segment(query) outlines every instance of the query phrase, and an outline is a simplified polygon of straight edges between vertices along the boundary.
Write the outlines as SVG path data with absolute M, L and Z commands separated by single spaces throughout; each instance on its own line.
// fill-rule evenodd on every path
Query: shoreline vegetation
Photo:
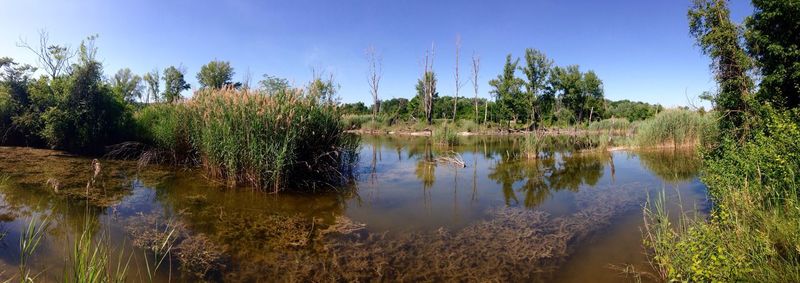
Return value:
M 644 241 L 652 265 L 662 280 L 672 282 L 796 282 L 800 281 L 800 181 L 800 66 L 800 51 L 797 44 L 800 40 L 800 0 L 752 0 L 753 12 L 740 23 L 733 22 L 727 1 L 711 0 L 695 0 L 688 11 L 689 31 L 704 54 L 710 57 L 718 90 L 705 96 L 712 101 L 719 116 L 716 126 L 717 132 L 702 138 L 702 157 L 701 180 L 707 187 L 712 207 L 708 216 L 669 210 L 663 193 L 650 199 L 645 207 Z

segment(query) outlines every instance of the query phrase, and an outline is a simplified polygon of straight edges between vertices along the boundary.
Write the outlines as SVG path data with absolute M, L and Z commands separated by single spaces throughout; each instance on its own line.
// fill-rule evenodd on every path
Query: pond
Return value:
M 100 160 L 94 167 L 92 160 L 54 151 L 22 148 L 0 147 L 0 279 L 18 278 L 25 255 L 19 245 L 31 220 L 47 224 L 40 244 L 25 266 L 40 281 L 59 281 L 70 273 L 69 268 L 77 259 L 73 252 L 82 235 L 92 235 L 92 244 L 107 255 L 108 270 L 127 265 L 128 281 L 333 281 L 376 281 L 479 281 L 500 280 L 505 281 L 614 282 L 637 276 L 646 281 L 652 271 L 642 246 L 643 204 L 663 191 L 683 211 L 707 211 L 706 190 L 696 177 L 700 162 L 692 151 L 554 151 L 541 153 L 538 159 L 521 159 L 519 137 L 464 137 L 458 146 L 446 147 L 433 144 L 425 137 L 363 136 L 356 182 L 331 192 L 267 194 L 244 188 L 230 189 L 205 178 L 200 171 L 153 166 L 139 170 L 136 162 Z

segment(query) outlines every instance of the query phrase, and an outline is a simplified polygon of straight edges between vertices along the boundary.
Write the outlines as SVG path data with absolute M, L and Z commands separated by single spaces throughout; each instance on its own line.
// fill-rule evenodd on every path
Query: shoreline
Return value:
M 573 136 L 597 134 L 607 134 L 617 136 L 634 136 L 629 130 L 597 130 L 575 129 L 546 129 L 544 130 L 529 131 L 527 130 L 508 130 L 486 131 L 475 132 L 463 131 L 458 132 L 457 135 L 462 136 L 523 136 L 536 133 L 548 136 Z M 396 130 L 377 130 L 356 129 L 352 130 L 344 130 L 347 133 L 362 135 L 386 135 L 409 136 L 431 136 L 433 131 L 429 129 L 418 131 Z

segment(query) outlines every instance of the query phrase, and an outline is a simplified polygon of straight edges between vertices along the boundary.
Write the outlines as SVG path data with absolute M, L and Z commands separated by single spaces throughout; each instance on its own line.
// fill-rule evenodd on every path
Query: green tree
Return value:
M 537 121 L 537 112 L 541 112 L 536 108 L 541 108 L 539 105 L 539 98 L 544 90 L 551 69 L 553 64 L 552 60 L 547 58 L 543 52 L 528 47 L 525 52 L 525 61 L 526 65 L 520 70 L 525 74 L 527 80 L 525 83 L 526 95 L 529 105 L 530 117 L 530 121 L 533 122 Z
M 58 77 L 50 82 L 49 89 L 56 89 L 52 106 L 47 108 L 41 116 L 43 127 L 41 134 L 51 147 L 70 151 L 99 153 L 103 146 L 118 142 L 126 138 L 126 130 L 131 119 L 130 115 L 122 98 L 115 95 L 109 85 L 105 84 L 103 80 L 102 64 L 96 60 L 96 49 L 94 45 L 95 36 L 91 36 L 80 45 L 78 56 L 78 62 L 72 65 L 70 74 L 65 78 Z
M 115 93 L 129 102 L 134 102 L 136 98 L 142 98 L 143 91 L 142 78 L 137 75 L 133 74 L 130 69 L 126 68 L 120 70 L 112 77 L 111 84 L 112 88 Z
M 583 112 L 587 99 L 583 82 L 583 76 L 577 65 L 571 65 L 564 68 L 558 68 L 554 69 L 555 79 L 554 86 L 558 91 L 560 100 L 564 108 L 568 109 L 571 113 L 570 117 L 573 117 L 580 121 L 582 117 Z M 563 113 L 557 116 L 564 118 L 569 116 Z M 577 114 L 577 117 L 572 116 Z M 561 108 L 556 111 L 559 112 Z
M 269 75 L 268 74 L 264 74 L 262 79 L 259 83 L 262 91 L 264 91 L 269 94 L 277 93 L 283 91 L 287 90 L 290 86 L 289 82 L 287 79 Z
M 224 61 L 212 60 L 212 61 L 202 66 L 200 71 L 196 76 L 201 88 L 209 88 L 218 89 L 228 85 L 233 85 L 232 78 L 235 73 L 233 69 L 228 61 Z
M 184 71 L 173 66 L 171 66 L 164 70 L 163 79 L 165 83 L 165 87 L 164 92 L 162 96 L 167 102 L 171 103 L 177 100 L 181 97 L 181 92 L 190 88 L 190 84 L 187 83 L 184 79 Z
M 522 94 L 521 88 L 524 83 L 522 79 L 516 78 L 515 73 L 519 62 L 518 58 L 512 61 L 512 55 L 507 55 L 503 71 L 497 78 L 490 81 L 489 83 L 494 89 L 489 92 L 495 96 L 500 108 L 499 118 L 507 120 L 516 120 L 521 117 L 527 117 L 527 104 Z
M 160 77 L 158 68 L 153 70 L 153 71 L 146 73 L 143 77 L 144 82 L 147 84 L 147 87 L 145 103 L 150 103 L 150 97 L 155 101 L 159 101 L 160 91 Z
M 732 22 L 726 0 L 695 0 L 688 14 L 691 35 L 695 37 L 703 53 L 712 59 L 712 68 L 719 86 L 715 99 L 715 107 L 723 114 L 720 123 L 720 129 L 726 133 L 731 133 L 738 138 L 746 135 L 750 126 L 746 124 L 746 119 L 750 117 L 747 102 L 752 85 L 752 81 L 747 72 L 751 65 L 751 61 L 740 44 L 741 34 L 739 26 Z
M 332 75 L 327 79 L 323 79 L 319 77 L 314 78 L 308 87 L 308 91 L 310 96 L 316 97 L 323 103 L 333 104 L 337 103 L 338 97 L 336 97 L 339 87 L 335 82 Z
M 587 73 L 583 74 L 583 80 L 582 82 L 584 94 L 586 98 L 586 102 L 582 110 L 585 114 L 588 108 L 588 117 L 584 117 L 590 120 L 589 121 L 603 117 L 606 108 L 604 96 L 603 82 L 599 78 L 594 71 L 590 70 Z
M 800 0 L 753 0 L 754 14 L 746 19 L 745 23 L 747 30 L 745 34 L 749 54 L 755 59 L 762 75 L 758 95 L 760 100 L 770 102 L 777 107 L 792 108 L 800 106 Z

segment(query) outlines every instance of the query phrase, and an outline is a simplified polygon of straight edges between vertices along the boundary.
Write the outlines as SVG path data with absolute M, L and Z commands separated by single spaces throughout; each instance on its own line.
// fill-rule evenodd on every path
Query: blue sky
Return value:
M 265 73 L 287 78 L 299 85 L 311 80 L 313 68 L 333 74 L 341 86 L 340 94 L 344 102 L 371 101 L 366 78 L 367 65 L 363 51 L 372 44 L 382 55 L 384 68 L 380 96 L 384 98 L 413 96 L 415 83 L 422 71 L 421 60 L 432 43 L 436 46 L 435 69 L 440 80 L 439 91 L 441 95 L 452 95 L 454 90 L 455 44 L 456 34 L 462 37 L 461 77 L 468 77 L 470 58 L 474 52 L 481 57 L 480 96 L 488 98 L 488 81 L 499 74 L 508 53 L 520 58 L 527 47 L 541 49 L 559 65 L 579 64 L 582 70 L 595 70 L 604 82 L 607 97 L 614 100 L 627 99 L 658 103 L 668 106 L 687 105 L 692 98 L 714 87 L 706 56 L 701 55 L 688 33 L 686 13 L 690 0 L 568 1 L 546 0 L 511 1 L 377 1 L 325 1 L 321 0 L 267 1 L 225 0 L 221 1 L 95 0 L 76 1 L 0 0 L 0 56 L 8 56 L 25 63 L 36 63 L 32 54 L 16 45 L 22 38 L 36 44 L 39 29 L 48 31 L 52 41 L 76 47 L 87 35 L 98 34 L 99 58 L 103 61 L 107 76 L 126 66 L 140 74 L 153 69 L 183 64 L 187 71 L 187 80 L 196 88 L 195 75 L 202 65 L 215 58 L 230 61 L 236 70 L 236 81 L 249 70 L 255 82 Z M 735 0 L 730 3 L 734 19 L 739 21 L 753 10 L 747 1 Z M 471 87 L 463 87 L 462 94 L 473 96 Z

